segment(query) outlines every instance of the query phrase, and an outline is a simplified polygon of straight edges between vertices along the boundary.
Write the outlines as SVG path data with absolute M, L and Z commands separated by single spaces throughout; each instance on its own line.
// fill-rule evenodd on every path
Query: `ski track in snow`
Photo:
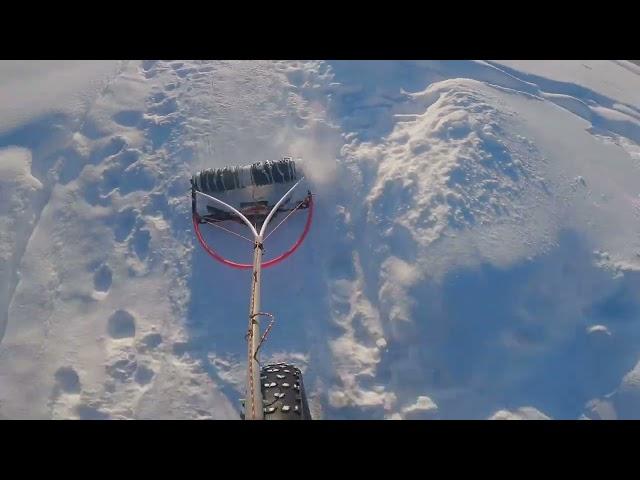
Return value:
M 237 418 L 243 387 L 248 275 L 215 264 L 193 243 L 187 180 L 195 169 L 295 155 L 311 161 L 319 213 L 306 245 L 286 263 L 264 272 L 263 308 L 276 314 L 276 324 L 263 353 L 263 361 L 293 360 L 302 368 L 315 418 L 481 418 L 504 419 L 582 418 L 638 418 L 638 288 L 640 281 L 640 105 L 621 85 L 640 84 L 634 65 L 610 62 L 558 67 L 552 76 L 536 74 L 542 66 L 489 62 L 236 62 L 147 61 L 122 62 L 81 109 L 65 114 L 50 112 L 0 135 L 0 194 L 12 199 L 0 207 L 0 278 L 7 287 L 0 291 L 0 332 L 6 326 L 0 349 L 0 417 L 16 418 Z M 615 81 L 585 81 L 589 88 L 566 80 L 582 67 L 599 80 L 619 68 Z M 294 221 L 275 236 L 267 252 L 279 250 L 299 224 Z M 240 247 L 232 252 L 251 256 Z

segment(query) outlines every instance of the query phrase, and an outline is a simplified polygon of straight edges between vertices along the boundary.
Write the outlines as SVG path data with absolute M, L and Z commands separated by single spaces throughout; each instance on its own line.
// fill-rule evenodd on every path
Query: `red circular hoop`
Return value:
M 287 258 L 297 250 L 303 242 L 309 232 L 312 221 L 313 213 L 313 197 L 309 195 L 308 213 L 307 218 L 303 232 L 296 242 L 286 251 L 280 255 L 266 262 L 261 263 L 262 268 L 267 268 L 281 262 Z M 198 240 L 203 249 L 213 258 L 223 264 L 236 269 L 250 269 L 254 266 L 252 264 L 238 263 L 224 258 L 209 246 L 204 239 L 200 230 L 200 225 L 196 214 L 194 212 L 193 219 L 194 229 Z

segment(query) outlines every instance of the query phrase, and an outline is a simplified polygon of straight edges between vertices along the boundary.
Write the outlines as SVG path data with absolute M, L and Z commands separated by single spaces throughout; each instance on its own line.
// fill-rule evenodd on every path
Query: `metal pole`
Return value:
M 255 237 L 250 308 L 249 316 L 248 343 L 248 363 L 246 385 L 245 414 L 245 420 L 264 420 L 263 402 L 260 381 L 260 366 L 257 354 L 260 338 L 259 313 L 260 309 L 261 268 L 263 248 L 263 240 L 267 226 L 274 215 L 290 194 L 302 181 L 304 176 L 292 187 L 282 197 L 271 210 L 265 220 L 259 234 L 253 229 Z
M 254 247 L 251 296 L 249 316 L 248 341 L 248 364 L 246 384 L 245 417 L 248 420 L 261 420 L 264 418 L 263 409 L 263 404 L 260 381 L 260 365 L 257 356 L 257 351 L 260 339 L 260 326 L 259 322 L 260 300 L 261 274 L 262 253 L 263 253 L 262 237 L 258 235 L 255 240 Z
M 254 249 L 251 292 L 247 346 L 247 358 L 248 364 L 246 382 L 245 415 L 246 420 L 264 420 L 263 401 L 260 382 L 260 366 L 257 353 L 260 342 L 260 327 L 259 322 L 260 302 L 261 270 L 263 247 L 263 240 L 267 225 L 294 189 L 304 180 L 303 176 L 281 198 L 271 210 L 263 223 L 259 234 L 245 215 L 232 206 L 214 197 L 198 191 L 192 186 L 192 208 L 195 213 L 195 195 L 199 194 L 230 210 L 240 217 L 253 233 L 255 238 Z

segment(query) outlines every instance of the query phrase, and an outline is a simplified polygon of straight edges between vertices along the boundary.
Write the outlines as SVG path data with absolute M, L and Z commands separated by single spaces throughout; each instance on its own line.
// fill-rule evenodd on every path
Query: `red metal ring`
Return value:
M 261 263 L 262 268 L 267 268 L 283 261 L 295 252 L 303 242 L 307 235 L 311 226 L 313 215 L 313 196 L 309 196 L 308 214 L 304 229 L 301 235 L 295 243 L 286 251 L 280 255 L 266 262 Z M 251 269 L 254 265 L 234 262 L 223 257 L 209 246 L 204 239 L 200 230 L 200 225 L 195 213 L 192 218 L 197 239 L 205 251 L 213 258 L 223 264 L 236 269 Z

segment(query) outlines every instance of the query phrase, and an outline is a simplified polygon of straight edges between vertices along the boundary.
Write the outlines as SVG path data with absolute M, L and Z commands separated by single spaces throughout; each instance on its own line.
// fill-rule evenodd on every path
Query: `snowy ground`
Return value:
M 315 418 L 343 419 L 504 418 L 640 418 L 640 66 L 623 61 L 236 62 L 232 61 L 4 62 L 0 62 L 0 418 L 238 418 L 243 380 L 248 274 L 216 265 L 195 245 L 190 223 L 189 176 L 195 169 L 295 155 L 310 161 L 318 210 L 309 241 L 289 261 L 264 272 L 263 309 L 276 313 L 277 323 L 264 350 L 263 360 L 291 359 L 302 367 Z M 274 249 L 299 225 L 294 222 L 274 238 Z

